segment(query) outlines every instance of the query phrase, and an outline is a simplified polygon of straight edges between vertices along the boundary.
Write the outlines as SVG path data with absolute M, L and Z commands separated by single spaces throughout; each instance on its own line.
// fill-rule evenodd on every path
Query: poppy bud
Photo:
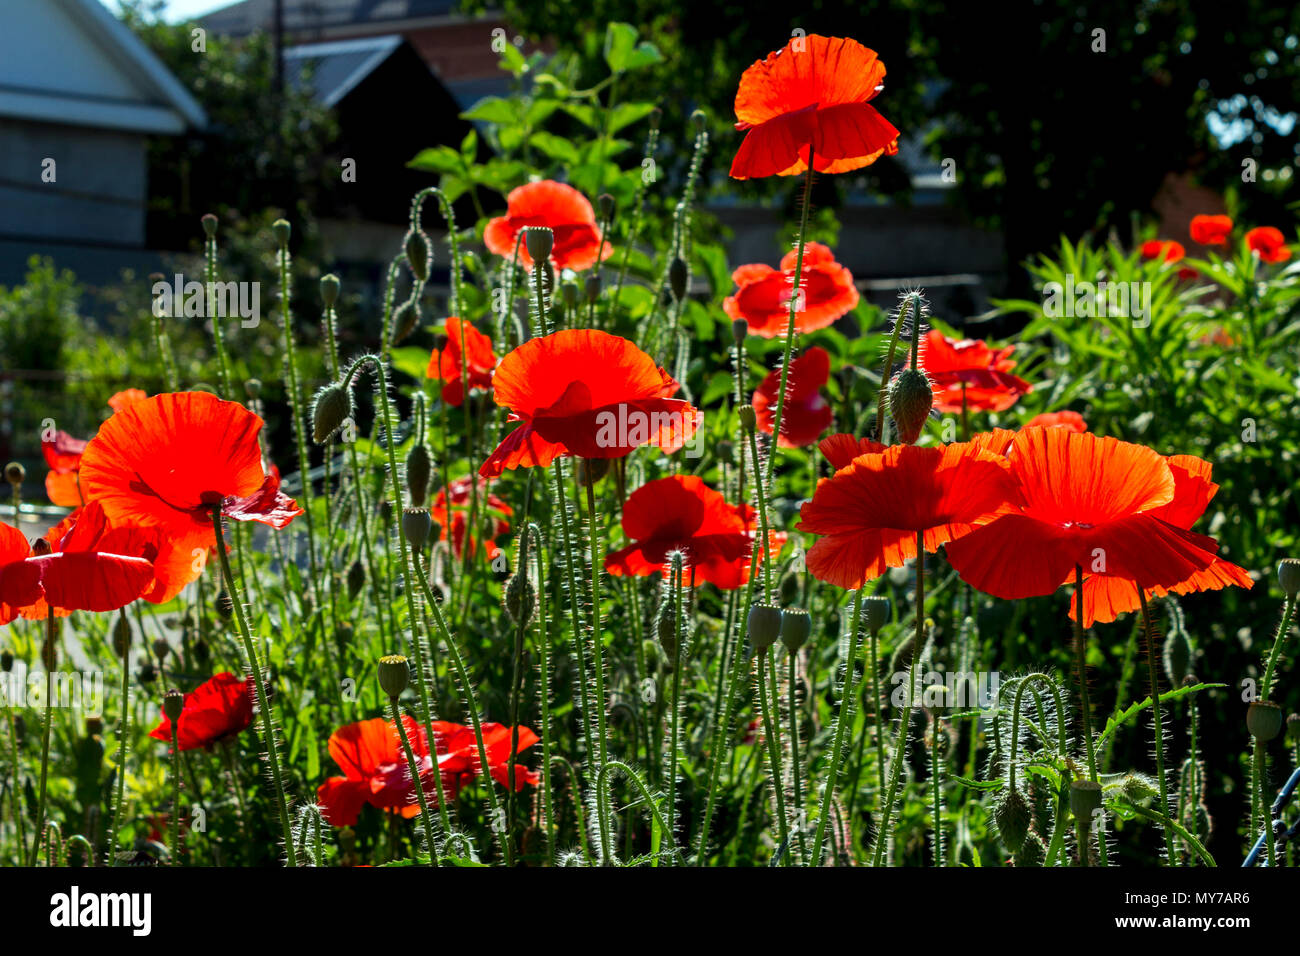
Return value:
M 1007 850 L 1014 855 L 1019 853 L 1029 832 L 1031 820 L 1031 808 L 1019 790 L 1011 789 L 998 800 L 994 808 L 994 818 L 1001 841 Z
M 612 217 L 615 205 L 615 201 L 612 195 L 605 193 L 598 196 L 598 206 L 602 221 L 608 224 Z
M 871 595 L 863 598 L 863 620 L 869 634 L 877 634 L 884 624 L 888 622 L 890 611 L 890 603 L 888 598 L 880 595 Z
M 698 132 L 703 132 L 707 126 L 707 115 L 702 109 L 695 109 L 691 115 L 691 120 Z
M 933 393 L 930 381 L 924 372 L 917 369 L 905 368 L 890 383 L 888 396 L 890 412 L 897 426 L 900 440 L 906 444 L 914 444 L 921 434 L 933 404 Z
M 551 229 L 543 227 L 526 227 L 525 232 L 525 245 L 529 255 L 535 263 L 541 263 L 548 260 L 553 249 L 554 235 Z
M 405 251 L 408 264 L 415 278 L 421 282 L 426 282 L 429 274 L 429 263 L 430 253 L 428 241 L 422 233 L 411 232 L 407 235 L 405 241 Z
M 1149 778 L 1136 774 L 1129 774 L 1124 779 L 1121 785 L 1121 791 L 1130 802 L 1140 803 L 1158 795 L 1158 790 Z
M 1089 780 L 1075 780 L 1070 783 L 1070 808 L 1074 817 L 1079 820 L 1087 820 L 1090 826 L 1094 812 L 1102 806 L 1102 789 L 1100 784 Z
M 25 479 L 26 473 L 25 468 L 20 462 L 10 462 L 5 466 L 4 473 L 6 481 L 12 486 L 16 488 L 22 484 Z
M 156 669 L 152 663 L 145 661 L 137 672 L 137 679 L 143 685 L 148 685 L 153 683 L 157 678 L 157 673 Z
M 807 641 L 811 633 L 811 618 L 807 611 L 799 609 L 786 609 L 781 611 L 780 640 L 789 652 L 793 653 L 799 650 Z
M 222 589 L 217 595 L 215 601 L 215 608 L 219 616 L 224 620 L 230 620 L 233 615 L 233 600 L 230 594 L 226 590 Z
M 532 620 L 536 605 L 536 590 L 526 573 L 521 571 L 510 577 L 505 587 L 503 601 L 505 611 L 512 621 L 526 625 Z
M 1042 840 L 1036 833 L 1030 832 L 1025 840 L 1018 853 L 1013 854 L 1015 867 L 1034 868 L 1041 867 L 1046 858 L 1046 846 Z
M 336 383 L 325 386 L 317 393 L 313 407 L 313 441 L 318 444 L 323 444 L 341 429 L 345 421 L 351 417 L 353 409 L 351 391 Z
M 215 238 L 219 223 L 218 218 L 213 214 L 210 213 L 202 215 L 201 220 L 202 228 L 208 238 Z
M 724 463 L 730 465 L 735 465 L 735 453 L 734 444 L 730 441 L 723 440 L 719 442 L 716 447 L 716 453 L 719 460 Z
M 738 348 L 742 346 L 748 334 L 748 322 L 743 319 L 737 319 L 732 322 L 732 328 L 733 338 Z
M 402 530 L 407 542 L 417 551 L 421 551 L 429 538 L 432 528 L 432 519 L 427 509 L 405 509 L 403 513 Z
M 593 485 L 600 481 L 608 474 L 611 464 L 610 459 L 599 458 L 595 459 L 579 458 L 577 463 L 576 476 L 579 485 L 585 487 L 589 481 Z
M 1164 643 L 1162 658 L 1166 674 L 1174 687 L 1181 686 L 1188 671 L 1192 654 L 1192 649 L 1189 637 L 1184 628 L 1178 627 L 1169 633 Z
M 1277 737 L 1282 730 L 1284 722 L 1282 710 L 1279 705 L 1271 701 L 1258 701 L 1250 703 L 1247 713 L 1247 726 L 1251 735 L 1260 743 L 1266 743 Z
M 1281 560 L 1277 567 L 1277 573 L 1279 584 L 1288 597 L 1294 597 L 1300 589 L 1300 559 L 1289 558 Z
M 102 717 L 98 715 L 87 715 L 84 723 L 86 736 L 91 738 L 96 737 L 102 734 L 104 725 Z
M 566 306 L 572 308 L 577 305 L 579 294 L 579 288 L 575 282 L 565 282 L 562 287 L 562 295 Z
M 291 233 L 291 227 L 289 222 L 282 218 L 274 221 L 271 228 L 272 228 L 273 235 L 281 249 L 287 248 Z
M 333 307 L 337 301 L 341 287 L 341 283 L 338 277 L 331 273 L 321 277 L 320 282 L 320 292 L 323 303 L 327 308 Z
M 659 644 L 664 650 L 670 659 L 675 659 L 678 647 L 678 637 L 675 607 L 670 595 L 666 593 L 656 613 L 655 630 Z
M 193 653 L 195 661 L 201 666 L 206 666 L 211 656 L 210 648 L 205 640 L 201 638 L 193 644 Z
M 355 600 L 366 580 L 366 570 L 359 558 L 350 565 L 347 575 L 347 587 L 350 600 Z
M 378 681 L 383 692 L 391 699 L 395 700 L 403 693 L 410 681 L 410 667 L 407 658 L 401 655 L 386 655 L 379 659 L 377 671 Z
M 679 303 L 683 301 L 686 295 L 689 278 L 689 272 L 686 262 L 680 257 L 674 257 L 669 266 L 669 287 L 675 301 Z
M 115 626 L 113 642 L 114 648 L 119 657 L 125 658 L 130 647 L 132 634 L 130 626 L 127 620 L 123 617 L 119 617 Z
M 259 398 L 261 393 L 262 385 L 261 380 L 254 378 L 250 378 L 244 382 L 244 386 L 247 397 L 251 400 L 255 400 Z
M 13 654 L 10 650 L 6 649 L 0 653 L 0 671 L 7 673 L 12 671 L 15 659 Z
M 341 655 L 346 653 L 353 643 L 355 632 L 351 623 L 344 621 L 339 624 L 336 628 L 333 635 L 335 643 Z
M 597 274 L 593 273 L 586 278 L 584 282 L 584 293 L 588 303 L 594 303 L 598 300 L 601 290 L 601 277 Z
M 51 553 L 52 547 L 49 541 L 43 538 L 38 538 L 33 542 L 32 547 L 33 554 L 38 557 L 46 555 Z
M 164 714 L 172 724 L 174 729 L 176 724 L 183 712 L 184 696 L 178 689 L 170 689 L 163 695 L 162 707 Z
M 747 621 L 748 636 L 755 650 L 764 651 L 777 641 L 780 635 L 782 614 L 779 608 L 761 604 L 756 604 L 751 608 Z
M 1294 713 L 1289 715 L 1286 721 L 1286 732 L 1288 741 L 1294 744 L 1300 743 L 1300 713 Z
M 750 433 L 755 430 L 757 421 L 756 417 L 756 413 L 752 405 L 748 404 L 738 407 L 738 417 L 742 428 L 746 433 Z
M 800 583 L 798 574 L 792 571 L 782 576 L 779 587 L 780 599 L 782 604 L 788 604 L 797 600 L 800 592 Z
M 171 650 L 170 646 L 164 638 L 157 638 L 152 643 L 152 649 L 155 656 L 160 663 L 164 661 Z
M 406 478 L 412 506 L 423 507 L 426 502 L 431 471 L 431 460 L 428 450 L 423 444 L 417 443 L 409 450 L 406 461 Z

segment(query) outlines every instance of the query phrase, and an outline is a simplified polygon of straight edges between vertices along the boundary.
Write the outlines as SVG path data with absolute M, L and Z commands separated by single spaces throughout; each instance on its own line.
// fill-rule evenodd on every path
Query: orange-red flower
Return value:
M 971 586 L 1001 598 L 1014 599 L 1052 593 L 1074 574 L 1077 565 L 1088 573 L 1104 573 L 1149 589 L 1175 586 L 1213 563 L 1217 543 L 1179 527 L 1154 510 L 1174 500 L 1175 478 L 1165 459 L 1149 448 L 1061 428 L 1028 428 L 1018 433 L 1007 450 L 1010 471 L 1018 486 L 1021 506 L 947 547 L 948 561 Z
M 59 430 L 52 437 L 42 439 L 42 452 L 49 470 L 45 480 L 46 493 L 51 503 L 63 507 L 76 508 L 83 504 L 78 478 L 81 458 L 88 443 Z
M 461 557 L 464 548 L 468 517 L 467 509 L 470 503 L 470 477 L 464 477 L 450 482 L 448 486 L 439 491 L 430 510 L 430 517 L 441 526 L 441 540 L 450 541 L 453 552 L 457 558 Z M 509 532 L 510 524 L 506 519 L 513 515 L 513 510 L 508 503 L 490 491 L 492 482 L 488 479 L 478 476 L 478 508 L 497 512 L 498 516 L 493 518 L 493 535 L 484 541 L 485 556 L 490 561 L 502 551 L 496 543 L 496 538 Z M 472 552 L 478 546 L 471 535 L 469 546 Z
M 955 443 L 942 447 L 894 446 L 857 456 L 828 479 L 819 481 L 812 500 L 802 505 L 798 530 L 824 536 L 807 553 L 807 568 L 816 578 L 846 589 L 856 589 L 893 567 L 900 567 L 916 555 L 916 536 L 922 532 L 924 550 L 934 552 L 940 545 L 959 539 L 1018 505 L 1016 490 L 1004 459 L 973 444 Z M 828 458 L 844 452 L 852 437 L 834 436 L 822 444 Z
M 179 749 L 185 751 L 211 746 L 246 729 L 252 722 L 255 690 L 250 678 L 244 679 L 227 672 L 217 674 L 184 696 L 183 709 L 178 721 L 177 738 Z M 171 743 L 171 720 L 163 713 L 159 724 L 150 732 L 150 737 Z
M 1024 394 L 1033 390 L 1029 383 L 1010 373 L 1017 363 L 1010 358 L 1014 350 L 1014 345 L 995 350 L 982 340 L 952 340 L 938 330 L 932 330 L 922 339 L 920 364 L 932 381 L 936 408 L 943 413 L 961 412 L 964 403 L 966 408 L 1000 411 L 1010 407 Z
M 1226 245 L 1233 227 L 1233 220 L 1228 215 L 1195 215 L 1191 220 L 1189 230 L 1192 240 L 1202 245 Z
M 899 132 L 868 103 L 883 87 L 885 68 L 875 52 L 852 39 L 814 35 L 793 38 L 784 48 L 751 65 L 742 76 L 735 101 L 736 129 L 748 131 L 733 161 L 729 175 L 738 179 L 797 174 L 806 171 L 809 149 L 813 151 L 813 167 L 820 173 L 841 173 L 867 166 L 884 154 L 896 155 Z
M 1158 259 L 1163 262 L 1174 263 L 1183 259 L 1185 255 L 1185 249 L 1182 244 L 1172 240 L 1163 240 L 1153 239 L 1143 243 L 1141 247 L 1141 257 L 1146 260 L 1154 260 Z
M 1272 263 L 1287 261 L 1291 256 L 1291 251 L 1286 244 L 1284 234 L 1275 227 L 1265 226 L 1252 229 L 1246 233 L 1245 239 L 1249 248 L 1260 256 L 1261 261 Z
M 331 777 L 316 790 L 324 818 L 335 827 L 355 824 L 364 803 L 409 818 L 419 815 L 418 801 L 396 724 L 381 717 L 342 726 L 331 735 L 327 749 L 345 776 Z M 453 723 L 433 722 L 439 775 L 448 798 L 454 798 L 463 784 L 476 776 L 480 768 L 476 737 L 471 729 Z M 493 722 L 481 725 L 490 774 L 499 784 L 506 785 L 513 729 Z M 434 762 L 422 726 L 405 714 L 402 718 L 418 768 L 422 787 L 431 803 L 437 801 Z M 538 782 L 539 774 L 516 764 L 514 786 L 516 790 Z M 532 730 L 520 726 L 518 753 L 537 742 L 539 738 Z
M 686 401 L 671 398 L 679 389 L 678 383 L 645 353 L 625 339 L 598 330 L 564 330 L 524 343 L 503 358 L 494 375 L 494 402 L 511 410 L 510 420 L 523 423 L 502 441 L 479 470 L 484 477 L 498 477 L 505 469 L 549 465 L 557 456 L 572 455 L 588 458 L 624 457 L 640 445 L 657 445 L 667 454 L 676 450 L 695 433 L 703 416 Z
M 1087 432 L 1087 424 L 1080 413 L 1068 409 L 1055 412 L 1042 413 L 1030 419 L 1022 428 L 1043 427 L 1062 427 L 1077 432 Z
M 792 362 L 789 369 L 785 404 L 782 415 L 781 432 L 777 443 L 781 447 L 800 447 L 814 443 L 823 431 L 830 425 L 833 415 L 831 407 L 819 390 L 828 382 L 830 366 L 829 354 L 823 349 L 814 346 Z M 780 370 L 775 370 L 766 376 L 751 398 L 756 415 L 758 430 L 772 435 L 780 383 Z
M 468 389 L 489 389 L 492 384 L 492 372 L 496 362 L 490 338 L 482 334 L 469 322 L 454 316 L 446 320 L 447 343 L 443 350 L 433 349 L 426 373 L 427 378 L 441 381 L 441 398 L 451 406 L 461 406 L 467 387 L 462 377 L 462 359 L 468 376 Z
M 602 238 L 591 203 L 576 188 L 560 182 L 546 180 L 524 184 L 514 189 L 507 196 L 507 215 L 492 219 L 485 228 L 484 241 L 490 252 L 508 259 L 514 258 L 518 233 L 526 227 L 546 227 L 554 232 L 551 260 L 558 269 L 586 270 L 596 264 Z M 526 242 L 520 241 L 519 245 L 519 262 L 530 272 L 534 263 L 526 248 Z M 611 248 L 605 243 L 602 259 L 612 254 Z
M 107 403 L 114 412 L 119 411 L 145 399 L 149 396 L 146 392 L 137 388 L 129 388 L 116 393 L 108 399 Z
M 108 419 L 86 449 L 81 462 L 81 489 L 87 500 L 97 500 L 113 526 L 131 524 L 158 531 L 160 545 L 154 571 L 172 596 L 200 575 L 207 551 L 216 544 L 211 511 L 218 507 L 227 518 L 282 527 L 301 511 L 293 501 L 280 494 L 278 473 L 265 474 L 258 439 L 263 420 L 236 402 L 223 401 L 205 391 L 161 394 L 129 406 Z
M 763 264 L 741 265 L 732 275 L 738 290 L 723 301 L 724 312 L 733 320 L 742 319 L 747 322 L 751 334 L 768 339 L 786 334 L 798 250 L 792 250 L 782 258 L 779 271 Z M 820 243 L 808 242 L 805 247 L 801 276 L 802 295 L 797 307 L 795 326 L 797 332 L 807 332 L 826 327 L 857 306 L 859 295 L 850 271 L 837 263 L 831 250 Z
M 672 476 L 649 482 L 627 498 L 621 522 L 625 537 L 633 543 L 605 557 L 605 570 L 614 576 L 670 574 L 670 553 L 680 551 L 684 554 L 685 581 L 710 582 L 725 590 L 737 589 L 747 583 L 758 522 L 753 508 L 730 505 L 722 494 L 706 486 L 699 476 Z M 769 531 L 768 547 L 759 560 L 773 560 L 779 556 L 787 536 L 781 532 Z

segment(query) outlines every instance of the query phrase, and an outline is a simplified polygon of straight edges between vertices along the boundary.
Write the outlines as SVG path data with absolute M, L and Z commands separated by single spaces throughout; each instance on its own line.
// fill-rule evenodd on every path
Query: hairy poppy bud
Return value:
M 420 551 L 428 540 L 432 529 L 432 519 L 427 509 L 405 509 L 403 513 L 402 528 L 403 534 L 408 542 L 416 551 Z
M 737 319 L 733 321 L 731 326 L 734 340 L 738 348 L 742 346 L 748 334 L 749 325 L 747 321 L 743 319 Z
M 1279 584 L 1288 597 L 1294 597 L 1300 589 L 1300 559 L 1289 558 L 1281 560 L 1277 567 L 1277 573 Z
M 584 284 L 584 293 L 588 303 L 595 303 L 598 299 L 600 295 L 602 285 L 600 276 L 594 273 L 586 277 Z
M 366 578 L 366 570 L 359 558 L 351 564 L 347 573 L 347 587 L 350 600 L 355 600 L 364 585 Z
M 0 653 L 0 671 L 7 673 L 12 671 L 15 659 L 13 654 L 10 650 L 6 649 Z
M 96 737 L 102 734 L 104 725 L 102 716 L 98 715 L 86 715 L 84 723 L 85 735 L 91 738 Z
M 148 685 L 153 683 L 157 678 L 157 670 L 151 662 L 146 661 L 142 664 L 137 673 L 137 679 L 143 685 Z
M 1070 809 L 1076 819 L 1085 820 L 1091 825 L 1093 814 L 1102 806 L 1102 790 L 1100 784 L 1089 780 L 1075 780 L 1070 783 Z
M 592 484 L 598 483 L 608 474 L 611 463 L 610 459 L 599 458 L 595 459 L 579 458 L 577 463 L 576 476 L 579 485 L 585 487 L 589 481 Z
M 739 407 L 737 411 L 739 420 L 742 428 L 748 433 L 753 432 L 756 427 L 757 420 L 755 411 L 752 405 L 748 404 Z
M 1046 846 L 1041 838 L 1036 833 L 1030 832 L 1026 838 L 1018 853 L 1013 854 L 1015 867 L 1036 868 L 1042 866 L 1046 858 Z
M 410 667 L 407 657 L 400 655 L 387 655 L 379 658 L 377 670 L 378 681 L 383 692 L 391 699 L 396 699 L 403 693 L 410 681 Z
M 1174 687 L 1182 686 L 1189 669 L 1192 653 L 1192 648 L 1189 637 L 1183 627 L 1177 627 L 1171 630 L 1164 643 L 1162 658 L 1166 674 Z
M 680 257 L 674 257 L 669 266 L 669 287 L 675 301 L 679 303 L 684 300 L 688 288 L 689 272 L 686 262 Z
M 5 466 L 4 473 L 6 481 L 12 486 L 17 487 L 21 485 L 25 479 L 26 473 L 25 468 L 20 462 L 10 462 Z
M 510 577 L 505 587 L 503 599 L 504 608 L 508 616 L 517 623 L 521 622 L 526 626 L 532 620 L 536 605 L 536 590 L 528 576 L 521 571 Z
M 244 386 L 247 397 L 251 400 L 255 400 L 259 398 L 261 393 L 262 385 L 261 380 L 254 378 L 250 378 L 244 382 Z
M 702 109 L 695 109 L 691 115 L 691 120 L 697 131 L 702 132 L 707 128 L 707 115 Z
M 1024 797 L 1018 790 L 1010 789 L 996 803 L 994 809 L 994 818 L 1001 841 L 1007 850 L 1014 855 L 1019 853 L 1029 832 L 1031 820 L 1031 809 Z
M 233 600 L 230 594 L 226 590 L 222 589 L 218 594 L 215 600 L 215 607 L 218 614 L 223 620 L 230 620 L 233 615 Z
M 352 415 L 353 408 L 351 392 L 340 384 L 334 383 L 324 387 L 317 393 L 313 407 L 313 441 L 318 444 L 322 444 L 335 435 Z
M 201 216 L 201 222 L 203 230 L 208 238 L 215 238 L 217 231 L 219 222 L 217 217 L 214 214 L 208 213 Z
M 917 369 L 905 368 L 890 383 L 888 395 L 890 412 L 897 426 L 900 440 L 906 444 L 914 444 L 921 434 L 933 404 L 933 393 L 930 381 L 924 372 Z
M 323 303 L 327 308 L 333 307 L 337 301 L 341 288 L 341 282 L 337 275 L 330 273 L 321 277 L 320 282 L 320 292 Z
M 535 263 L 541 263 L 548 260 L 553 249 L 554 237 L 552 229 L 541 227 L 526 227 L 525 232 L 525 246 L 529 255 Z
M 605 193 L 598 196 L 598 207 L 602 221 L 607 223 L 611 220 L 615 206 L 615 202 L 614 198 L 611 194 Z
M 176 729 L 176 724 L 183 712 L 184 696 L 178 689 L 170 689 L 163 695 L 162 707 L 164 714 L 172 724 L 173 733 Z
M 408 453 L 406 461 L 406 478 L 412 506 L 423 507 L 426 502 L 431 472 L 431 460 L 428 450 L 423 444 L 418 443 L 413 445 Z
M 427 238 L 421 233 L 412 232 L 407 235 L 405 241 L 405 251 L 408 264 L 415 278 L 421 282 L 426 282 L 429 275 L 429 266 L 430 252 Z
M 807 641 L 811 633 L 811 618 L 807 611 L 799 609 L 786 609 L 781 611 L 780 640 L 789 652 L 793 653 L 799 650 Z
M 1271 701 L 1255 701 L 1250 704 L 1247 713 L 1247 727 L 1251 735 L 1260 743 L 1266 743 L 1277 737 L 1282 730 L 1284 721 L 1282 709 L 1279 705 Z
M 870 595 L 859 599 L 863 601 L 863 621 L 869 634 L 876 634 L 888 622 L 890 613 L 890 603 L 888 598 L 880 595 Z
M 274 221 L 271 228 L 273 235 L 281 249 L 286 248 L 289 242 L 291 234 L 291 227 L 289 222 L 282 218 Z
M 1287 717 L 1286 724 L 1287 740 L 1293 744 L 1300 743 L 1300 713 L 1293 713 Z
M 1158 795 L 1158 790 L 1151 779 L 1137 774 L 1128 774 L 1124 779 L 1121 785 L 1121 791 L 1130 802 L 1140 803 Z
M 800 586 L 799 575 L 795 572 L 791 571 L 783 575 L 780 581 L 779 590 L 780 600 L 782 605 L 789 604 L 797 600 L 800 592 Z
M 719 461 L 729 465 L 734 465 L 736 461 L 734 444 L 730 441 L 725 440 L 719 442 L 715 447 L 716 453 Z
M 751 609 L 747 621 L 748 636 L 755 650 L 764 651 L 780 637 L 782 613 L 779 608 L 756 603 Z
M 669 593 L 665 593 L 656 614 L 655 631 L 659 644 L 667 654 L 670 660 L 675 658 L 679 644 L 675 606 Z

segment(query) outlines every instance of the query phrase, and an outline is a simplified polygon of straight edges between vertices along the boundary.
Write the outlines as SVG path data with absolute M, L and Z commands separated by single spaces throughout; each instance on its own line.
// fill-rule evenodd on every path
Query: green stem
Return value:
M 402 716 L 397 697 L 391 695 L 389 699 L 393 719 L 399 734 L 417 797 L 427 842 L 427 850 L 430 866 L 438 866 L 438 860 L 435 848 L 435 832 L 419 769 Z M 435 759 L 432 771 L 436 785 L 441 791 L 441 775 Z
M 1090 779 L 1094 783 L 1099 783 L 1099 776 L 1095 744 L 1092 732 L 1090 696 L 1087 683 L 1086 666 L 1086 638 L 1084 628 L 1083 574 L 1081 565 L 1076 564 L 1075 575 L 1075 592 L 1076 614 L 1073 628 L 1074 632 L 1076 677 L 1079 684 L 1082 730 L 1085 741 Z M 1107 865 L 1105 830 L 1099 827 L 1098 838 L 1099 859 L 1103 867 Z M 1083 852 L 1086 859 L 1086 845 Z
M 54 652 L 55 632 L 54 608 L 50 606 L 47 611 L 45 642 L 49 652 L 45 657 L 46 682 L 42 738 L 42 751 L 34 841 L 28 866 L 36 866 L 44 831 L 49 753 L 52 719 L 53 672 L 50 663 Z
M 178 720 L 171 722 L 172 768 L 172 780 L 173 786 L 169 842 L 170 862 L 173 866 L 180 865 L 180 797 L 182 784 L 181 780 L 180 751 L 178 737 Z
M 863 594 L 861 589 L 854 594 L 854 608 L 845 673 L 827 777 L 825 782 L 812 851 L 811 867 L 820 867 L 834 792 L 838 779 L 848 725 L 852 718 L 852 704 L 856 690 L 856 663 L 861 642 L 859 636 Z
M 1156 765 L 1161 811 L 1167 818 L 1169 811 L 1164 755 L 1164 743 L 1162 729 L 1162 707 L 1160 702 L 1156 659 L 1155 632 L 1150 617 L 1148 605 L 1143 587 L 1137 587 L 1147 641 L 1148 670 L 1151 692 Z M 1168 865 L 1176 866 L 1177 862 L 1172 833 L 1168 827 L 1162 827 L 1166 850 Z

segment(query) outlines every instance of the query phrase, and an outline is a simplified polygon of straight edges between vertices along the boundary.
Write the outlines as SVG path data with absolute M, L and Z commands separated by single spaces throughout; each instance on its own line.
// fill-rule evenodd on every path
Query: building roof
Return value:
M 352 40 L 300 45 L 284 48 L 285 80 L 293 87 L 310 86 L 318 100 L 328 107 L 333 107 L 405 42 L 400 35 L 391 34 Z
M 5 28 L 0 33 L 0 117 L 155 134 L 175 134 L 207 125 L 207 117 L 198 103 L 136 35 L 96 0 L 5 0 Z
M 340 28 L 371 28 L 387 32 L 419 25 L 420 21 L 453 19 L 457 0 L 283 0 L 282 26 L 287 33 L 306 34 Z M 274 16 L 274 0 L 242 0 L 198 18 L 205 28 L 221 34 L 240 36 L 259 30 L 271 30 Z

